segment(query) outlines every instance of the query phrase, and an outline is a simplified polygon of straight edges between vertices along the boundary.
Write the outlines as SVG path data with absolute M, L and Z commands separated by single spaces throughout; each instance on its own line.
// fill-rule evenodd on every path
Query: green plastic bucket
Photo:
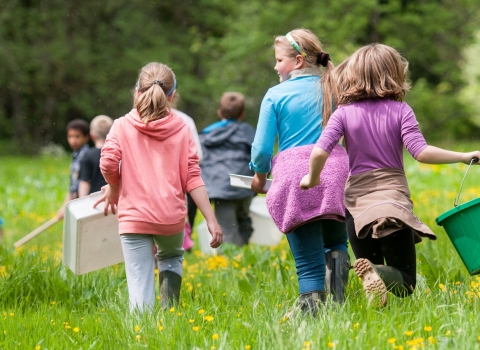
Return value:
M 437 224 L 444 227 L 446 232 L 470 274 L 471 275 L 480 274 L 480 268 L 480 197 L 457 206 L 458 200 L 464 181 L 469 169 L 473 162 L 478 161 L 477 159 L 473 159 L 466 173 L 461 184 L 459 193 L 454 203 L 454 208 L 439 216 L 436 220 Z

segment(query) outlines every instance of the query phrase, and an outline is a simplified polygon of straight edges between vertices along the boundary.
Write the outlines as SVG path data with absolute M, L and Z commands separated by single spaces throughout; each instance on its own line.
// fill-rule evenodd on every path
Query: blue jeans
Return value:
M 325 290 L 324 281 L 325 281 L 326 265 L 325 253 L 336 250 L 344 252 L 348 254 L 348 249 L 346 223 L 333 220 L 319 220 L 307 223 L 297 228 L 286 236 L 294 257 L 297 271 L 300 294 L 309 292 Z

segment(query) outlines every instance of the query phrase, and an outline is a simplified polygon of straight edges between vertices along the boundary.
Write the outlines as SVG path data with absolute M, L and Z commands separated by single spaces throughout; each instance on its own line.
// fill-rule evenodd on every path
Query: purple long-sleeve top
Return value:
M 330 153 L 343 135 L 344 137 L 349 160 L 349 174 L 353 175 L 380 168 L 397 168 L 404 169 L 403 156 L 403 144 L 410 154 L 416 159 L 420 152 L 428 146 L 418 127 L 418 123 L 412 109 L 407 103 L 384 99 L 377 100 L 363 100 L 339 107 L 332 115 L 327 125 L 316 144 L 316 146 Z

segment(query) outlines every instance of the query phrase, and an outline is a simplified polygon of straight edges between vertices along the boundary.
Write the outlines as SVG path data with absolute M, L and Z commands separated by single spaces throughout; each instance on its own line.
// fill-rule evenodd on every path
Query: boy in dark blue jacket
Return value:
M 252 223 L 249 213 L 250 204 L 254 194 L 253 190 L 233 187 L 230 184 L 229 173 L 242 175 L 253 176 L 253 172 L 248 168 L 251 157 L 251 147 L 255 134 L 255 129 L 250 125 L 242 121 L 245 114 L 244 96 L 240 93 L 234 92 L 227 92 L 222 95 L 217 113 L 221 120 L 206 127 L 199 136 L 202 145 L 203 155 L 203 160 L 201 164 L 202 175 L 210 200 L 215 204 L 215 215 L 224 235 L 223 241 L 241 246 L 247 244 L 253 232 Z

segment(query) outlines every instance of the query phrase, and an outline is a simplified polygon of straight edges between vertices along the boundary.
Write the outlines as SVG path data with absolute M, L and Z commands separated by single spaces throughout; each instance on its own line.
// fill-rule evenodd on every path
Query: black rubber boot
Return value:
M 363 259 L 361 258 L 356 261 L 354 265 L 354 269 L 357 275 L 361 278 L 366 295 L 370 302 L 377 302 L 381 308 L 387 304 L 387 292 L 390 291 L 395 295 L 404 297 L 403 296 L 409 295 L 404 285 L 403 277 L 399 270 L 395 268 L 383 265 L 375 265 L 367 259 Z
M 343 304 L 345 299 L 345 290 L 348 284 L 348 279 L 350 267 L 350 258 L 348 254 L 342 251 L 335 250 L 329 252 L 325 255 L 326 259 L 325 291 L 331 295 L 332 293 L 333 301 Z
M 299 304 L 301 311 L 305 314 L 310 314 L 315 318 L 320 308 L 325 303 L 326 299 L 326 295 L 325 291 L 315 291 L 311 292 L 300 294 L 299 299 Z
M 160 289 L 160 297 L 162 308 L 165 310 L 179 302 L 180 291 L 182 280 L 181 276 L 171 271 L 166 270 L 159 273 Z

